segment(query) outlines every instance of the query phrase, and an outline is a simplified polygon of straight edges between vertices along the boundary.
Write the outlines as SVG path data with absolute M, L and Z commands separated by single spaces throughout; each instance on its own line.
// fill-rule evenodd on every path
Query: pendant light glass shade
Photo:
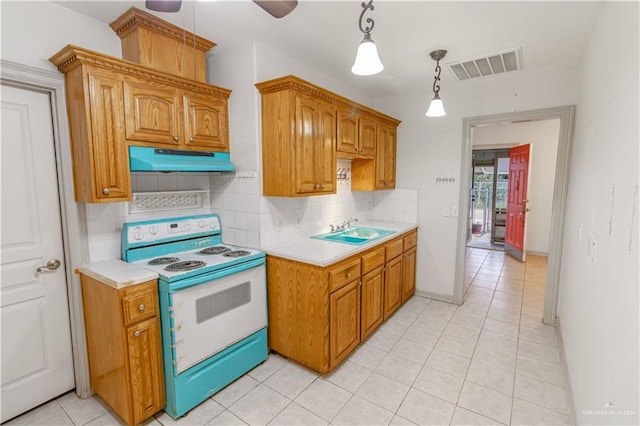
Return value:
M 358 47 L 356 58 L 352 67 L 351 70 L 353 74 L 364 76 L 376 74 L 382 71 L 384 67 L 379 57 L 376 45 L 371 38 L 369 33 L 365 33 L 363 40 Z
M 446 115 L 443 103 L 438 94 L 436 93 L 430 104 L 426 114 L 427 117 L 441 117 Z

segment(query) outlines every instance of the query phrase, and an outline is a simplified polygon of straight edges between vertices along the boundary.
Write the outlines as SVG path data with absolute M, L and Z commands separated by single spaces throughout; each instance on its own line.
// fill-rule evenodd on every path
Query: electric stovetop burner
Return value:
M 150 260 L 147 265 L 165 265 L 174 263 L 179 261 L 180 259 L 177 257 L 161 257 Z
M 198 252 L 198 254 L 209 255 L 222 254 L 231 251 L 231 249 L 227 247 L 223 246 L 213 246 L 204 249 Z
M 206 265 L 206 262 L 202 261 L 181 261 L 183 262 L 172 263 L 163 270 L 171 272 L 182 271 L 188 271 L 202 267 Z
M 250 254 L 250 252 L 245 250 L 231 250 L 233 251 L 229 251 L 223 254 L 223 256 L 236 258 L 239 257 L 245 256 Z

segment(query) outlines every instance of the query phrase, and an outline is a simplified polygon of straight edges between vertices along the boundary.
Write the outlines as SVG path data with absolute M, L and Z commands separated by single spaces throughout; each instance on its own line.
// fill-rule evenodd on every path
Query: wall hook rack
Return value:
M 453 177 L 437 177 L 435 180 L 436 185 L 437 184 L 446 183 L 455 183 L 455 178 Z
M 349 175 L 351 171 L 350 168 L 338 168 L 337 171 L 337 180 L 340 181 L 349 181 L 350 179 Z

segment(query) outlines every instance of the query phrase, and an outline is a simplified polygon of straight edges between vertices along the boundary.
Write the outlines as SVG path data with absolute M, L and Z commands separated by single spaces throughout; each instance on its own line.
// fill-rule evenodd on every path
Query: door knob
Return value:
M 51 259 L 46 263 L 48 264 L 38 267 L 36 271 L 39 273 L 43 272 L 47 270 L 54 271 L 58 269 L 61 265 L 61 262 L 57 259 Z

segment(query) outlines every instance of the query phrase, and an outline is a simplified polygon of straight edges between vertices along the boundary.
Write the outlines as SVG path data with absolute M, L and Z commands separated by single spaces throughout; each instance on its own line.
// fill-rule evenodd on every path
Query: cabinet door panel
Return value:
M 93 72 L 88 75 L 90 96 L 93 161 L 92 167 L 93 171 L 95 197 L 97 201 L 104 201 L 112 199 L 129 199 L 131 192 L 127 145 L 121 130 L 124 126 L 123 119 L 122 101 L 123 97 L 122 80 L 115 76 Z
M 406 251 L 403 255 L 403 262 L 402 269 L 403 273 L 402 288 L 402 302 L 404 302 L 410 298 L 415 292 L 416 276 L 416 248 L 414 247 Z
M 400 306 L 402 294 L 402 256 L 399 256 L 386 263 L 384 290 L 384 318 L 385 320 L 391 316 L 398 308 Z
M 356 348 L 360 341 L 360 283 L 357 279 L 343 288 L 330 294 L 330 368 L 334 368 L 338 364 Z
M 358 124 L 358 119 L 354 111 L 338 110 L 337 115 L 337 143 L 336 150 L 343 153 L 350 154 L 356 154 L 357 152 L 359 131 Z
M 182 99 L 175 89 L 169 86 L 157 85 L 152 86 L 147 82 L 140 82 L 129 79 L 124 83 L 126 136 L 127 140 L 172 145 L 179 145 L 183 136 L 182 123 Z
M 370 157 L 374 157 L 376 153 L 376 121 L 366 118 L 360 118 L 359 129 L 359 144 L 360 154 L 364 156 Z
M 387 163 L 392 159 L 387 158 L 387 144 L 389 134 L 388 127 L 384 125 L 379 125 L 377 128 L 377 145 L 378 149 L 375 161 L 375 186 L 379 189 L 385 189 L 388 185 L 386 181 L 386 171 L 388 167 Z
M 229 151 L 228 125 L 228 117 L 227 104 L 226 100 L 219 99 L 212 97 L 194 94 L 184 96 L 184 102 L 186 114 L 185 119 L 185 145 L 194 147 L 194 149 L 201 148 L 208 150 L 213 150 L 227 152 Z
M 336 143 L 336 112 L 334 107 L 323 102 L 319 102 L 318 107 L 318 113 L 319 117 L 317 149 L 316 154 L 314 159 L 317 176 L 317 181 L 320 186 L 319 191 L 331 193 L 335 192 L 336 172 L 336 159 L 335 155 Z
M 380 325 L 383 320 L 384 279 L 383 268 L 384 267 L 380 266 L 362 277 L 361 322 L 361 341 L 363 341 Z
M 296 166 L 295 187 L 297 193 L 313 192 L 317 189 L 316 172 L 316 168 L 314 162 L 314 158 L 316 154 L 316 140 L 318 131 L 317 126 L 317 102 L 313 99 L 307 96 L 301 95 L 296 95 L 295 100 L 295 124 L 296 128 L 295 157 Z
M 387 137 L 385 149 L 385 156 L 386 160 L 385 167 L 385 182 L 387 183 L 386 187 L 389 189 L 395 189 L 396 165 L 396 154 L 397 144 L 396 129 L 392 127 L 389 127 Z
M 136 423 L 156 412 L 164 406 L 164 382 L 159 330 L 158 318 L 155 317 L 127 328 L 127 337 L 129 353 L 129 361 L 132 399 Z

